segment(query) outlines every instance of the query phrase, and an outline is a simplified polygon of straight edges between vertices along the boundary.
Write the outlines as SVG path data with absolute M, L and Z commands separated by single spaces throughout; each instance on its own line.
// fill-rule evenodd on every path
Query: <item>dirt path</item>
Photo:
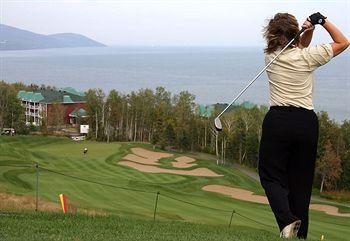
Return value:
M 244 189 L 231 187 L 220 185 L 207 185 L 201 188 L 204 189 L 202 190 L 218 193 L 229 196 L 236 199 L 251 202 L 263 204 L 267 204 L 269 203 L 266 197 L 264 196 L 252 194 L 254 193 L 252 192 Z M 339 213 L 339 209 L 337 207 L 328 205 L 320 204 L 310 204 L 310 209 L 324 212 L 330 215 L 344 217 L 350 217 L 350 213 Z
M 259 182 L 260 182 L 260 179 L 258 173 L 248 169 L 249 168 L 247 168 L 236 163 L 232 165 L 234 166 L 233 167 L 237 169 L 241 172 Z

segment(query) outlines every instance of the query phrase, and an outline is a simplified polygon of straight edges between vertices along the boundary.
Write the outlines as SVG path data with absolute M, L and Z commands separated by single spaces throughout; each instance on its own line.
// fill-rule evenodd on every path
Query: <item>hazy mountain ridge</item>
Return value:
M 77 47 L 102 47 L 107 45 L 105 45 L 80 34 L 70 33 L 62 33 L 47 35 L 39 34 L 29 31 L 20 29 L 6 25 L 0 23 L 0 50 L 24 50 L 35 49 L 54 48 Z

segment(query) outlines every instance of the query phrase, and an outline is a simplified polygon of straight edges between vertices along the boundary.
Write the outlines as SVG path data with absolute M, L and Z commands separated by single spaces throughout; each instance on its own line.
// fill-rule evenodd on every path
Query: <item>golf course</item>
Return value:
M 185 153 L 156 150 L 151 144 L 143 143 L 118 142 L 106 143 L 87 141 L 76 142 L 63 137 L 25 136 L 0 137 L 0 240 L 43 240 L 243 240 L 279 240 L 277 227 L 270 208 L 263 199 L 264 192 L 258 181 L 233 167 L 218 166 L 214 156 L 202 153 Z M 319 240 L 322 234 L 325 240 L 344 241 L 350 237 L 350 209 L 345 205 L 318 200 L 313 202 L 314 207 L 310 211 L 310 229 L 309 240 Z M 257 199 L 244 199 L 223 191 L 226 190 L 251 191 Z M 62 214 L 60 203 L 59 194 L 65 194 L 68 200 L 69 214 Z M 38 176 L 38 212 L 34 212 L 37 178 Z M 333 208 L 333 215 L 321 209 L 329 206 Z M 85 147 L 88 151 L 82 154 Z M 40 168 L 34 167 L 37 162 Z

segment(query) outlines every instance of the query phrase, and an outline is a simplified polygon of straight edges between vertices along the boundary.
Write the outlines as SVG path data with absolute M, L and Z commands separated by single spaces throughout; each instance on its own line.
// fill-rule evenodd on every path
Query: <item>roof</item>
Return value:
M 210 117 L 214 111 L 214 106 L 212 105 L 207 106 L 201 105 L 199 105 L 199 108 L 198 108 L 200 116 L 206 117 Z
M 251 109 L 255 107 L 256 105 L 248 101 L 244 101 L 242 104 L 242 106 L 246 109 Z
M 73 110 L 69 115 L 71 117 L 83 117 L 87 116 L 87 111 L 85 109 L 81 108 L 79 109 L 77 108 Z
M 63 98 L 63 103 L 75 103 L 73 101 L 69 95 L 64 95 Z
M 43 95 L 40 93 L 29 92 L 23 91 L 19 91 L 17 95 L 17 97 L 21 99 L 30 100 L 32 102 L 39 102 L 44 99 Z
M 33 92 L 29 91 L 28 92 L 23 90 L 19 91 L 17 95 L 18 98 L 24 101 L 36 102 L 45 103 L 62 103 L 66 104 L 77 103 L 86 102 L 85 98 L 85 94 L 81 92 L 79 92 L 70 87 L 67 87 L 69 91 L 64 90 L 67 88 L 57 90 L 41 89 L 37 90 Z
M 66 88 L 62 88 L 61 91 L 64 91 L 68 93 L 80 96 L 85 96 L 85 93 L 84 92 L 80 92 L 71 87 L 64 87 Z

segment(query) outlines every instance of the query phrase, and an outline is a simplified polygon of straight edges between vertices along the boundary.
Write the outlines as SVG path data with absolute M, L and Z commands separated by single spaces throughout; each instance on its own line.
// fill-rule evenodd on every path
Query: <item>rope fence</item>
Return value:
M 207 209 L 213 211 L 231 214 L 229 222 L 228 227 L 231 227 L 234 214 L 249 221 L 270 228 L 274 228 L 274 226 L 263 223 L 256 220 L 247 216 L 242 214 L 234 209 L 228 210 L 217 208 L 195 203 L 185 200 L 179 199 L 167 194 L 162 193 L 159 191 L 155 192 L 138 189 L 121 186 L 114 185 L 97 181 L 91 180 L 84 178 L 64 173 L 47 168 L 42 167 L 37 163 L 32 164 L 24 165 L 20 165 L 12 164 L 14 165 L 3 164 L 5 165 L 0 164 L 0 166 L 14 167 L 18 167 L 35 168 L 36 172 L 36 195 L 35 211 L 38 211 L 39 207 L 39 175 L 40 171 L 43 171 L 73 179 L 80 181 L 107 187 L 124 190 L 143 193 L 151 194 L 156 195 L 154 208 L 153 215 L 153 220 L 156 220 L 157 209 L 159 204 L 159 197 L 162 196 L 166 198 L 200 208 Z

